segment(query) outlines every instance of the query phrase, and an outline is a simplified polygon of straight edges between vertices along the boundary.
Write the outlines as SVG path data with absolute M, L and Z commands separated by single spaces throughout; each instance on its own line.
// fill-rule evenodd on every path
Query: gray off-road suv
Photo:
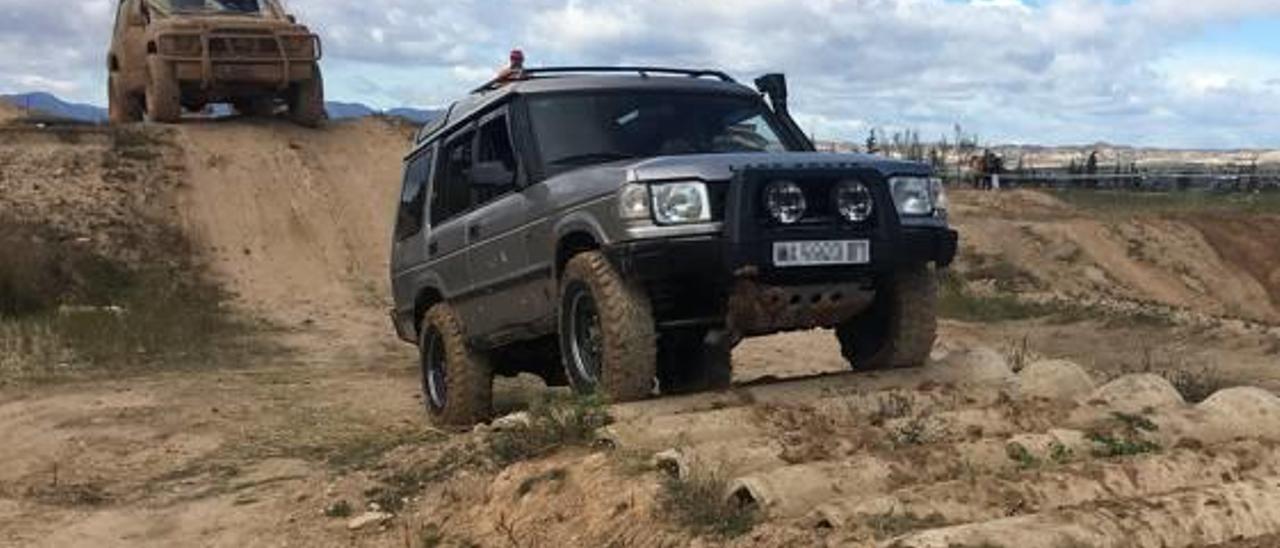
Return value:
M 787 112 L 785 78 L 768 74 L 749 89 L 719 71 L 580 67 L 526 70 L 519 79 L 483 86 L 419 132 L 407 159 L 392 253 L 393 320 L 400 337 L 419 346 L 425 404 L 433 420 L 450 425 L 483 421 L 491 411 L 492 375 L 540 374 L 547 382 L 625 402 L 653 395 L 728 387 L 731 377 L 730 351 L 741 338 L 797 330 L 833 328 L 852 367 L 863 370 L 915 366 L 925 362 L 936 337 L 937 269 L 950 265 L 957 250 L 957 233 L 948 228 L 946 194 L 927 166 L 866 155 L 818 153 Z

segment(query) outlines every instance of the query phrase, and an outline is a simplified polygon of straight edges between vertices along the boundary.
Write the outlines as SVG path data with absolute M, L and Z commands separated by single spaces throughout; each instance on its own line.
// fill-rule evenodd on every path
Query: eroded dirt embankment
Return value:
M 210 257 L 212 270 L 237 295 L 237 303 L 285 328 L 315 335 L 310 343 L 355 348 L 370 340 L 390 337 L 383 310 L 387 307 L 389 242 L 399 188 L 402 155 L 407 150 L 410 127 L 376 118 L 332 125 L 319 132 L 277 123 L 219 123 L 182 126 L 178 141 L 186 153 L 186 185 L 178 204 L 184 224 Z
M 1099 213 L 1069 205 L 1047 194 L 1027 190 L 1003 194 L 961 193 L 954 217 L 963 235 L 963 253 L 957 267 L 971 277 L 1026 294 L 1052 295 L 1078 301 L 1114 300 L 1156 303 L 1214 316 L 1239 318 L 1274 324 L 1280 323 L 1280 255 L 1272 241 L 1280 225 L 1280 216 L 1252 213 L 1131 211 Z

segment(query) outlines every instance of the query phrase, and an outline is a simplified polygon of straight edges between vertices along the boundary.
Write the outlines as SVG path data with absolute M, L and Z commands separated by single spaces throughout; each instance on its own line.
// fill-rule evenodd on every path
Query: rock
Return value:
M 1043 360 L 1032 363 L 1019 373 L 1019 394 L 1024 398 L 1039 398 L 1057 401 L 1070 401 L 1079 399 L 1092 393 L 1096 387 L 1090 376 L 1076 363 L 1064 360 Z
M 988 347 L 977 347 L 951 351 L 941 360 L 930 365 L 934 370 L 930 377 L 940 382 L 978 383 L 1009 380 L 1015 376 L 1006 358 L 998 352 Z
M 1253 387 L 1238 387 L 1219 391 L 1197 406 L 1209 414 L 1211 422 L 1217 430 L 1238 437 L 1252 437 L 1272 441 L 1280 441 L 1280 398 L 1264 389 Z
M 1171 408 L 1186 405 L 1182 397 L 1167 379 L 1153 374 L 1135 374 L 1122 377 L 1103 386 L 1084 399 L 1085 404 L 1104 406 L 1113 411 L 1129 413 L 1141 413 L 1149 409 Z
M 490 429 L 494 431 L 507 431 L 530 427 L 532 423 L 532 417 L 528 412 L 522 411 L 516 413 L 504 416 L 494 420 L 490 425 Z
M 350 520 L 347 525 L 348 529 L 353 531 L 362 529 L 372 525 L 379 525 L 395 517 L 390 513 L 370 511 L 365 513 Z

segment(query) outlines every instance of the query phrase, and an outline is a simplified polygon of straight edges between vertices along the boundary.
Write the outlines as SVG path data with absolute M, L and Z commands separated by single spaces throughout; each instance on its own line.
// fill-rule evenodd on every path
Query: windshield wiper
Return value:
M 595 152 L 566 156 L 555 160 L 549 163 L 555 165 L 577 165 L 622 160 L 636 158 L 637 155 L 628 153 L 613 151 L 599 151 Z

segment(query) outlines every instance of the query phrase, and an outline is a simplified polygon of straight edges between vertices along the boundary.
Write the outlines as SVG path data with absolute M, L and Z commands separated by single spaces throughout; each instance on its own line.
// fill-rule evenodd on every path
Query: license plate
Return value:
M 774 266 L 783 267 L 866 264 L 870 262 L 870 243 L 866 240 L 837 241 L 778 242 L 773 245 Z

